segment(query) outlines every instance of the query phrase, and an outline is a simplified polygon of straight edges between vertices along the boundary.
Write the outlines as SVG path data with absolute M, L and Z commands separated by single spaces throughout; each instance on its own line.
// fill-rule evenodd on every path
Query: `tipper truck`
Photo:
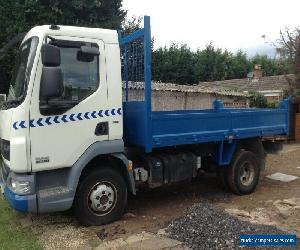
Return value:
M 215 100 L 211 109 L 197 110 L 153 111 L 151 101 L 151 44 L 150 19 L 147 15 L 144 19 L 144 27 L 126 36 L 114 30 L 54 25 L 36 26 L 27 33 L 20 46 L 8 96 L 0 110 L 1 164 L 1 189 L 7 202 L 17 211 L 28 213 L 45 213 L 73 209 L 76 216 L 83 225 L 97 225 L 109 223 L 121 217 L 126 207 L 128 195 L 135 195 L 138 189 L 142 187 L 153 188 L 178 182 L 192 180 L 201 171 L 215 170 L 220 183 L 237 195 L 247 195 L 255 190 L 265 163 L 266 146 L 270 147 L 271 143 L 264 143 L 263 137 L 287 136 L 289 132 L 289 100 L 282 100 L 277 109 L 257 109 L 253 108 L 237 109 L 225 108 L 220 100 Z M 130 100 L 129 84 L 137 80 L 136 74 L 142 75 L 143 93 L 143 100 Z

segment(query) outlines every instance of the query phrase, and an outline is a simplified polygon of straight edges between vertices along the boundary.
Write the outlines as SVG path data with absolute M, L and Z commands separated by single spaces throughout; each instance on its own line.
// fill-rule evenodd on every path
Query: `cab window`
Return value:
M 99 85 L 99 56 L 95 56 L 92 60 L 87 61 L 80 58 L 78 56 L 80 48 L 72 47 L 60 47 L 61 61 L 61 68 L 63 73 L 64 91 L 63 99 L 70 101 L 77 101 L 79 102 L 96 91 Z M 93 44 L 94 47 L 98 45 Z

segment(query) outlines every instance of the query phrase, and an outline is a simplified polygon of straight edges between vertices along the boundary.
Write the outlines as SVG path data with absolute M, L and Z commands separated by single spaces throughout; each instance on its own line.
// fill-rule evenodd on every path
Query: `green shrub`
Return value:
M 249 95 L 250 107 L 261 108 L 267 108 L 268 106 L 268 102 L 266 97 L 260 93 L 258 92 L 252 91 L 248 93 L 250 94 Z

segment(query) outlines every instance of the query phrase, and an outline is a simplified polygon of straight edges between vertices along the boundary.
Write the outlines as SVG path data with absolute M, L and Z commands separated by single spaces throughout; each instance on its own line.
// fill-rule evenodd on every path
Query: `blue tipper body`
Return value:
M 173 146 L 195 144 L 209 142 L 216 142 L 219 147 L 217 158 L 217 162 L 221 165 L 225 165 L 230 162 L 231 156 L 234 151 L 237 140 L 248 138 L 289 134 L 289 111 L 290 103 L 289 99 L 281 101 L 277 109 L 234 109 L 224 108 L 221 101 L 215 100 L 212 109 L 200 110 L 153 111 L 151 107 L 151 46 L 150 17 L 146 16 L 144 19 L 144 28 L 124 37 L 119 34 L 119 40 L 121 48 L 123 48 L 124 68 L 126 99 L 123 104 L 124 116 L 124 139 L 126 144 L 142 147 L 147 153 L 152 152 L 152 149 Z M 143 40 L 144 50 L 144 101 L 128 101 L 128 80 L 127 46 L 138 39 Z

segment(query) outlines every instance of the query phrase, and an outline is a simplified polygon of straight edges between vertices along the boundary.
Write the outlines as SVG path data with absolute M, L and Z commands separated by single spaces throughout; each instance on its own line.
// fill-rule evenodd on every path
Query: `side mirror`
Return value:
M 100 54 L 99 49 L 95 47 L 83 46 L 81 46 L 80 49 L 81 53 L 88 55 L 97 56 Z
M 81 46 L 80 49 L 77 54 L 77 60 L 79 61 L 86 62 L 90 62 L 94 61 L 95 56 L 99 56 L 100 53 L 98 48 L 94 47 L 85 46 Z
M 62 96 L 63 94 L 64 88 L 63 81 L 63 77 L 61 68 L 57 67 L 47 67 L 43 66 L 42 73 L 40 85 L 40 100 L 44 100 L 47 101 L 52 98 L 58 98 Z
M 56 67 L 60 66 L 61 63 L 60 48 L 56 46 L 48 44 L 44 44 L 42 47 L 42 62 L 44 66 L 49 67 Z
M 59 67 L 61 63 L 60 48 L 56 46 L 48 44 L 44 44 L 42 47 L 42 60 L 43 66 L 41 79 L 40 86 L 40 100 L 44 100 L 47 101 L 52 98 L 57 98 L 62 96 L 64 91 L 63 78 L 62 71 L 60 67 Z

